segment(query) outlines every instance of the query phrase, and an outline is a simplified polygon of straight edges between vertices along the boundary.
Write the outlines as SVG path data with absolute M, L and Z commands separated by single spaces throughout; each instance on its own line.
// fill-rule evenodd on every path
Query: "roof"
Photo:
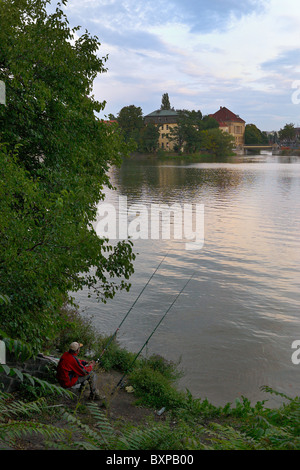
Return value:
M 168 109 L 170 110 L 157 110 L 151 113 L 144 117 L 173 117 L 178 116 L 178 112 L 173 109 Z
M 210 115 L 212 117 L 218 121 L 218 122 L 223 124 L 227 122 L 236 122 L 245 123 L 245 121 L 225 107 L 220 107 L 220 110 L 215 113 Z

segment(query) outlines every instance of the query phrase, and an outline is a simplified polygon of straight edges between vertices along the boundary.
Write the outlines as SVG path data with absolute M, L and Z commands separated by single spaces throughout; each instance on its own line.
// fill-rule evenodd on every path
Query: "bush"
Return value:
M 148 365 L 144 365 L 134 370 L 129 377 L 130 382 L 134 388 L 136 396 L 140 398 L 143 404 L 155 408 L 165 407 L 174 410 L 183 406 L 184 406 L 185 397 L 184 394 L 178 391 L 174 388 L 172 386 L 169 379 L 164 376 L 161 372 L 152 368 Z
M 95 357 L 100 358 L 102 351 L 107 347 L 104 353 L 100 360 L 101 365 L 105 370 L 109 370 L 114 369 L 122 372 L 126 372 L 129 368 L 134 358 L 134 354 L 120 347 L 115 340 L 110 343 L 108 348 L 107 344 L 111 338 L 102 339 L 102 341 L 97 345 L 99 353 L 94 352 Z M 101 352 L 99 347 L 101 343 Z
M 145 364 L 152 368 L 152 369 L 157 371 L 161 373 L 165 378 L 173 382 L 174 382 L 179 379 L 182 375 L 182 373 L 177 369 L 178 365 L 172 362 L 166 360 L 166 359 L 159 355 L 152 355 L 152 356 L 146 359 L 141 360 L 142 364 Z
M 94 331 L 90 320 L 81 317 L 80 312 L 76 308 L 64 303 L 64 306 L 60 309 L 59 318 L 60 329 L 58 334 L 52 347 L 57 348 L 62 351 L 68 350 L 69 345 L 74 341 L 82 342 L 84 350 L 91 350 L 97 339 L 95 331 Z

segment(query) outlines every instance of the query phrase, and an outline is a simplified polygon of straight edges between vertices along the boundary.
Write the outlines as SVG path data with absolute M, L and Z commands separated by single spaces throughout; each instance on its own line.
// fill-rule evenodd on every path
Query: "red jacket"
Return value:
M 58 364 L 57 369 L 57 373 L 56 377 L 61 386 L 65 388 L 69 388 L 73 386 L 78 381 L 78 377 L 87 375 L 92 370 L 93 366 L 88 364 L 88 363 L 77 358 L 76 355 L 71 353 L 67 350 L 62 356 Z

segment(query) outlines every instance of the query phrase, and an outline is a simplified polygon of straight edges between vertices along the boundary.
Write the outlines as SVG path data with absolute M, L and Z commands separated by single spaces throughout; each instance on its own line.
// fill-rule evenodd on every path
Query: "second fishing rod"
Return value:
M 191 280 L 195 273 L 193 273 L 188 280 L 184 285 L 180 291 L 176 296 L 173 301 L 159 321 L 147 339 L 144 343 L 139 351 L 135 356 L 128 368 L 115 387 L 112 393 L 113 394 L 119 386 L 121 386 L 124 379 L 128 374 L 131 370 L 134 364 L 152 337 L 171 309 L 188 284 Z

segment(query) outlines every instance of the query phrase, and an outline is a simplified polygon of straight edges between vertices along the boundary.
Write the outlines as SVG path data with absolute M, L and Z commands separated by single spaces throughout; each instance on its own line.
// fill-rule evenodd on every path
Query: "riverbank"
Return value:
M 92 402 L 88 399 L 88 393 L 74 392 L 72 396 L 53 397 L 49 393 L 46 398 L 41 396 L 35 401 L 24 400 L 25 389 L 6 398 L 6 418 L 13 408 L 14 417 L 5 422 L 1 419 L 3 432 L 1 437 L 0 446 L 1 450 L 33 451 L 50 450 L 152 450 L 175 451 L 214 450 L 299 450 L 299 421 L 297 417 L 299 413 L 299 402 L 292 402 L 277 410 L 269 410 L 259 406 L 251 407 L 247 400 L 231 409 L 218 410 L 208 403 L 201 403 L 193 412 L 193 399 L 189 397 L 190 406 L 175 410 L 156 409 L 142 405 L 137 399 L 135 391 L 130 388 L 123 387 L 112 393 L 122 374 L 112 371 L 99 374 L 98 387 L 103 396 L 103 400 Z M 27 410 L 24 417 L 21 410 L 27 406 Z M 5 404 L 0 392 L 0 405 Z
M 292 401 L 276 410 L 270 410 L 257 403 L 253 408 L 246 399 L 241 403 L 219 410 L 206 402 L 201 403 L 189 397 L 185 406 L 173 410 L 157 409 L 145 406 L 138 400 L 134 389 L 123 387 L 111 393 L 122 374 L 112 371 L 99 374 L 98 387 L 103 396 L 103 400 L 92 402 L 87 398 L 87 394 L 75 393 L 73 397 L 54 397 L 49 394 L 42 406 L 37 403 L 42 403 L 42 397 L 35 401 L 26 402 L 37 410 L 41 406 L 40 411 L 35 413 L 31 411 L 29 416 L 14 416 L 7 424 L 7 435 L 6 448 L 1 441 L 1 448 L 20 451 L 63 450 L 90 450 L 129 451 L 146 450 L 169 451 L 224 450 L 300 450 L 299 427 L 299 401 Z M 24 390 L 22 395 L 15 394 L 6 407 L 6 415 L 9 415 L 10 407 L 16 409 L 26 406 L 19 399 L 24 397 Z M 12 438 L 10 427 L 18 428 L 18 434 Z
M 208 159 L 214 161 L 221 158 L 213 154 L 202 152 L 188 154 L 186 153 L 180 153 L 160 150 L 155 153 L 150 153 L 146 154 L 142 153 L 133 153 L 129 158 L 137 160 L 146 160 L 167 161 L 174 160 L 178 162 L 182 161 L 187 162 L 200 162 Z M 236 156 L 236 153 L 233 152 L 229 155 L 223 157 L 225 158 L 233 156 Z
M 99 401 L 91 402 L 88 398 L 89 392 L 87 391 L 81 394 L 78 390 L 72 391 L 72 396 L 62 396 L 54 397 L 48 394 L 47 399 L 48 405 L 43 410 L 39 417 L 34 417 L 34 421 L 38 422 L 42 425 L 49 425 L 73 434 L 73 437 L 82 441 L 79 445 L 74 445 L 74 449 L 78 447 L 83 449 L 86 432 L 74 431 L 67 416 L 72 417 L 92 430 L 95 426 L 97 420 L 93 417 L 89 407 L 94 405 L 99 408 L 105 418 L 115 430 L 116 433 L 129 426 L 136 428 L 140 426 L 145 426 L 149 421 L 158 423 L 162 423 L 166 421 L 166 415 L 159 416 L 156 410 L 142 406 L 136 405 L 136 398 L 133 393 L 128 393 L 125 388 L 119 388 L 113 393 L 115 387 L 122 375 L 115 371 L 106 372 L 102 370 L 97 376 L 97 387 L 103 399 Z M 63 450 L 73 449 L 72 443 L 62 444 L 55 437 L 51 445 L 42 431 L 40 432 L 30 432 L 17 438 L 13 445 L 11 441 L 7 446 L 11 450 L 57 450 L 59 447 Z M 20 391 L 12 395 L 16 404 L 22 399 L 23 402 L 25 394 L 29 398 L 30 393 L 25 392 L 26 385 Z M 21 427 L 25 419 L 20 417 L 19 426 Z
M 103 359 L 101 366 L 97 366 L 97 386 L 101 399 L 94 401 L 89 400 L 89 390 L 72 392 L 57 388 L 55 377 L 55 366 L 49 367 L 48 376 L 36 381 L 24 381 L 18 390 L 8 395 L 0 391 L 0 420 L 2 428 L 0 439 L 0 448 L 15 450 L 156 450 L 170 451 L 219 450 L 300 450 L 300 425 L 299 421 L 300 405 L 299 398 L 291 399 L 270 389 L 265 389 L 267 401 L 267 394 L 276 394 L 282 397 L 282 405 L 276 409 L 269 409 L 266 401 L 253 404 L 245 397 L 235 400 L 224 407 L 216 407 L 206 400 L 196 399 L 188 392 L 179 392 L 176 387 L 177 370 L 175 365 L 166 361 L 161 357 L 139 358 L 134 368 L 124 377 L 128 363 L 133 355 L 113 342 Z M 98 353 L 94 352 L 92 356 L 86 355 L 86 359 L 96 358 Z M 102 341 L 101 348 L 108 340 L 97 337 Z
M 173 160 L 179 162 L 189 162 L 194 163 L 208 160 L 212 162 L 216 161 L 220 161 L 222 157 L 207 153 L 183 154 L 185 153 L 168 152 L 161 150 L 157 152 L 152 154 L 133 153 L 129 158 L 140 160 L 170 161 Z M 300 149 L 279 149 L 271 153 L 275 156 L 286 157 L 300 157 Z M 240 150 L 236 150 L 229 155 L 223 156 L 224 161 L 227 157 L 245 156 L 245 158 L 251 156 L 259 155 L 262 153 L 258 150 L 252 151 L 248 151 L 247 154 Z

